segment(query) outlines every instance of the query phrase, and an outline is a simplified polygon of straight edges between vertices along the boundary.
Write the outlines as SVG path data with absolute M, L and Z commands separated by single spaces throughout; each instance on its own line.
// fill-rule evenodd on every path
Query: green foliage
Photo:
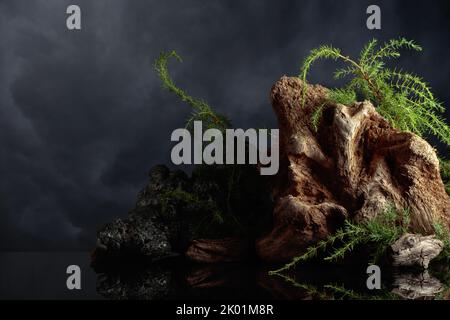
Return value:
M 443 249 L 438 257 L 439 259 L 444 260 L 450 262 L 450 234 L 448 230 L 444 227 L 442 223 L 438 222 L 434 222 L 434 229 L 437 240 L 438 239 L 442 241 L 444 245 Z
M 390 40 L 379 47 L 377 40 L 373 39 L 362 50 L 358 60 L 354 60 L 347 56 L 342 54 L 340 50 L 331 46 L 322 46 L 313 50 L 303 63 L 300 76 L 305 82 L 308 73 L 313 64 L 320 59 L 340 60 L 346 63 L 346 67 L 338 69 L 334 74 L 335 79 L 350 77 L 350 81 L 343 88 L 331 90 L 328 99 L 332 101 L 349 105 L 356 100 L 357 93 L 375 104 L 379 113 L 389 121 L 392 126 L 401 130 L 413 132 L 421 136 L 427 133 L 436 136 L 445 144 L 450 145 L 450 129 L 441 114 L 446 110 L 436 99 L 427 83 L 420 77 L 400 70 L 387 68 L 384 60 L 400 58 L 400 49 L 408 49 L 422 52 L 422 48 L 413 41 L 402 38 Z M 303 103 L 307 91 L 303 90 Z
M 450 269 L 448 265 L 448 264 L 444 266 L 443 265 L 437 266 L 439 268 L 432 270 L 431 271 L 431 275 L 437 278 L 442 284 L 442 291 L 437 294 L 434 298 L 436 300 L 449 300 L 450 298 Z
M 441 176 L 447 192 L 450 196 L 450 160 L 440 159 L 440 166 Z
M 360 224 L 347 220 L 346 219 L 344 227 L 324 240 L 320 241 L 315 245 L 309 247 L 303 255 L 296 257 L 289 263 L 277 270 L 269 272 L 275 274 L 294 268 L 299 263 L 317 257 L 320 252 L 324 252 L 335 244 L 340 243 L 338 248 L 333 247 L 330 254 L 323 259 L 326 261 L 336 261 L 343 258 L 346 254 L 350 252 L 358 245 L 370 243 L 374 245 L 375 249 L 373 256 L 375 262 L 383 255 L 387 248 L 397 240 L 402 234 L 406 233 L 410 222 L 409 211 L 404 209 L 399 213 L 394 207 L 390 205 L 384 211 L 374 218 Z
M 230 126 L 230 121 L 225 117 L 216 113 L 205 101 L 194 98 L 190 96 L 183 90 L 176 86 L 169 73 L 167 65 L 170 58 L 174 58 L 181 62 L 182 60 L 180 56 L 174 51 L 168 53 L 164 52 L 155 60 L 154 67 L 158 75 L 162 82 L 163 87 L 175 94 L 183 101 L 189 104 L 193 109 L 192 115 L 187 121 L 187 127 L 192 128 L 194 121 L 202 121 L 203 125 L 208 129 L 213 128 L 224 130 Z

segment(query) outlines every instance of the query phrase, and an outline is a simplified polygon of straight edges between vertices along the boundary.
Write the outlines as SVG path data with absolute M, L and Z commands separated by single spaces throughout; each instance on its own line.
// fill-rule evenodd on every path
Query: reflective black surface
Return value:
M 178 258 L 155 262 L 126 258 L 97 262 L 94 269 L 91 265 L 90 253 L 79 252 L 36 253 L 17 252 L 13 253 L 0 253 L 0 299 L 121 299 L 180 300 L 184 301 L 218 299 L 263 300 L 346 299 L 449 299 L 450 272 L 447 265 L 435 265 L 427 272 L 382 268 L 382 290 L 368 290 L 366 286 L 366 265 L 319 265 L 311 264 L 302 266 L 283 276 L 271 275 L 267 274 L 275 266 L 264 266 L 258 263 L 239 264 L 235 263 L 211 265 L 193 264 Z M 66 270 L 69 265 L 78 265 L 81 269 L 81 290 L 68 290 L 66 286 L 67 277 Z

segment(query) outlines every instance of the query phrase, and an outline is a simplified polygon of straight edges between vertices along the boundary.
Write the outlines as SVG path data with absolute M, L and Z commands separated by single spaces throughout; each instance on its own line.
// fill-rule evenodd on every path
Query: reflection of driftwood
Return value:
M 246 260 L 249 257 L 250 247 L 247 241 L 235 238 L 225 238 L 223 239 L 199 239 L 192 242 L 186 253 L 186 256 L 195 261 L 200 262 L 212 263 L 223 262 L 229 262 Z
M 425 270 L 423 273 L 419 274 L 403 273 L 395 275 L 392 292 L 400 296 L 405 299 L 427 299 L 434 298 L 437 294 L 443 290 L 442 283 L 437 279 L 429 275 L 428 271 Z
M 395 266 L 418 266 L 427 269 L 430 261 L 439 255 L 443 248 L 443 244 L 442 241 L 438 240 L 433 236 L 423 236 L 415 234 L 405 234 L 391 246 L 393 253 L 392 252 L 393 264 Z

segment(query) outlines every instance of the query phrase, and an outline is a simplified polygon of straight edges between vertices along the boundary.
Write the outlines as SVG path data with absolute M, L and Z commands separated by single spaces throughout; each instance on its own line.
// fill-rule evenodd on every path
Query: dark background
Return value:
M 301 61 L 311 49 L 322 44 L 331 44 L 354 56 L 372 36 L 382 40 L 402 36 L 416 40 L 426 49 L 420 54 L 405 54 L 399 65 L 424 77 L 430 84 L 441 101 L 450 105 L 449 79 L 450 65 L 449 51 L 450 14 L 449 1 L 352 1 L 346 0 L 324 1 L 233 1 L 199 0 L 181 1 L 69 0 L 0 0 L 0 250 L 83 250 L 93 248 L 97 226 L 116 217 L 123 216 L 134 203 L 136 193 L 146 184 L 148 171 L 154 164 L 170 162 L 170 134 L 175 128 L 183 127 L 190 110 L 169 93 L 162 90 L 151 65 L 161 50 L 176 50 L 185 59 L 183 64 L 171 64 L 171 72 L 177 83 L 193 95 L 205 99 L 218 110 L 231 118 L 235 127 L 277 127 L 268 99 L 270 86 L 283 74 L 297 75 Z M 66 30 L 66 6 L 77 3 L 82 9 L 82 31 Z M 377 3 L 382 9 L 382 31 L 371 31 L 366 28 L 366 7 Z M 310 81 L 332 86 L 333 63 L 320 63 L 314 68 Z

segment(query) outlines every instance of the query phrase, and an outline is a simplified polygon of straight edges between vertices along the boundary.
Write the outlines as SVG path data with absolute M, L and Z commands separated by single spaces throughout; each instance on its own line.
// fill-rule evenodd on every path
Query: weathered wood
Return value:
M 412 234 L 408 233 L 399 238 L 391 247 L 392 249 L 392 258 L 394 266 L 404 266 L 408 267 L 416 266 L 424 268 L 422 269 L 427 269 L 430 261 L 439 255 L 443 248 L 443 243 L 432 235 L 428 236 L 423 236 L 416 234 Z

